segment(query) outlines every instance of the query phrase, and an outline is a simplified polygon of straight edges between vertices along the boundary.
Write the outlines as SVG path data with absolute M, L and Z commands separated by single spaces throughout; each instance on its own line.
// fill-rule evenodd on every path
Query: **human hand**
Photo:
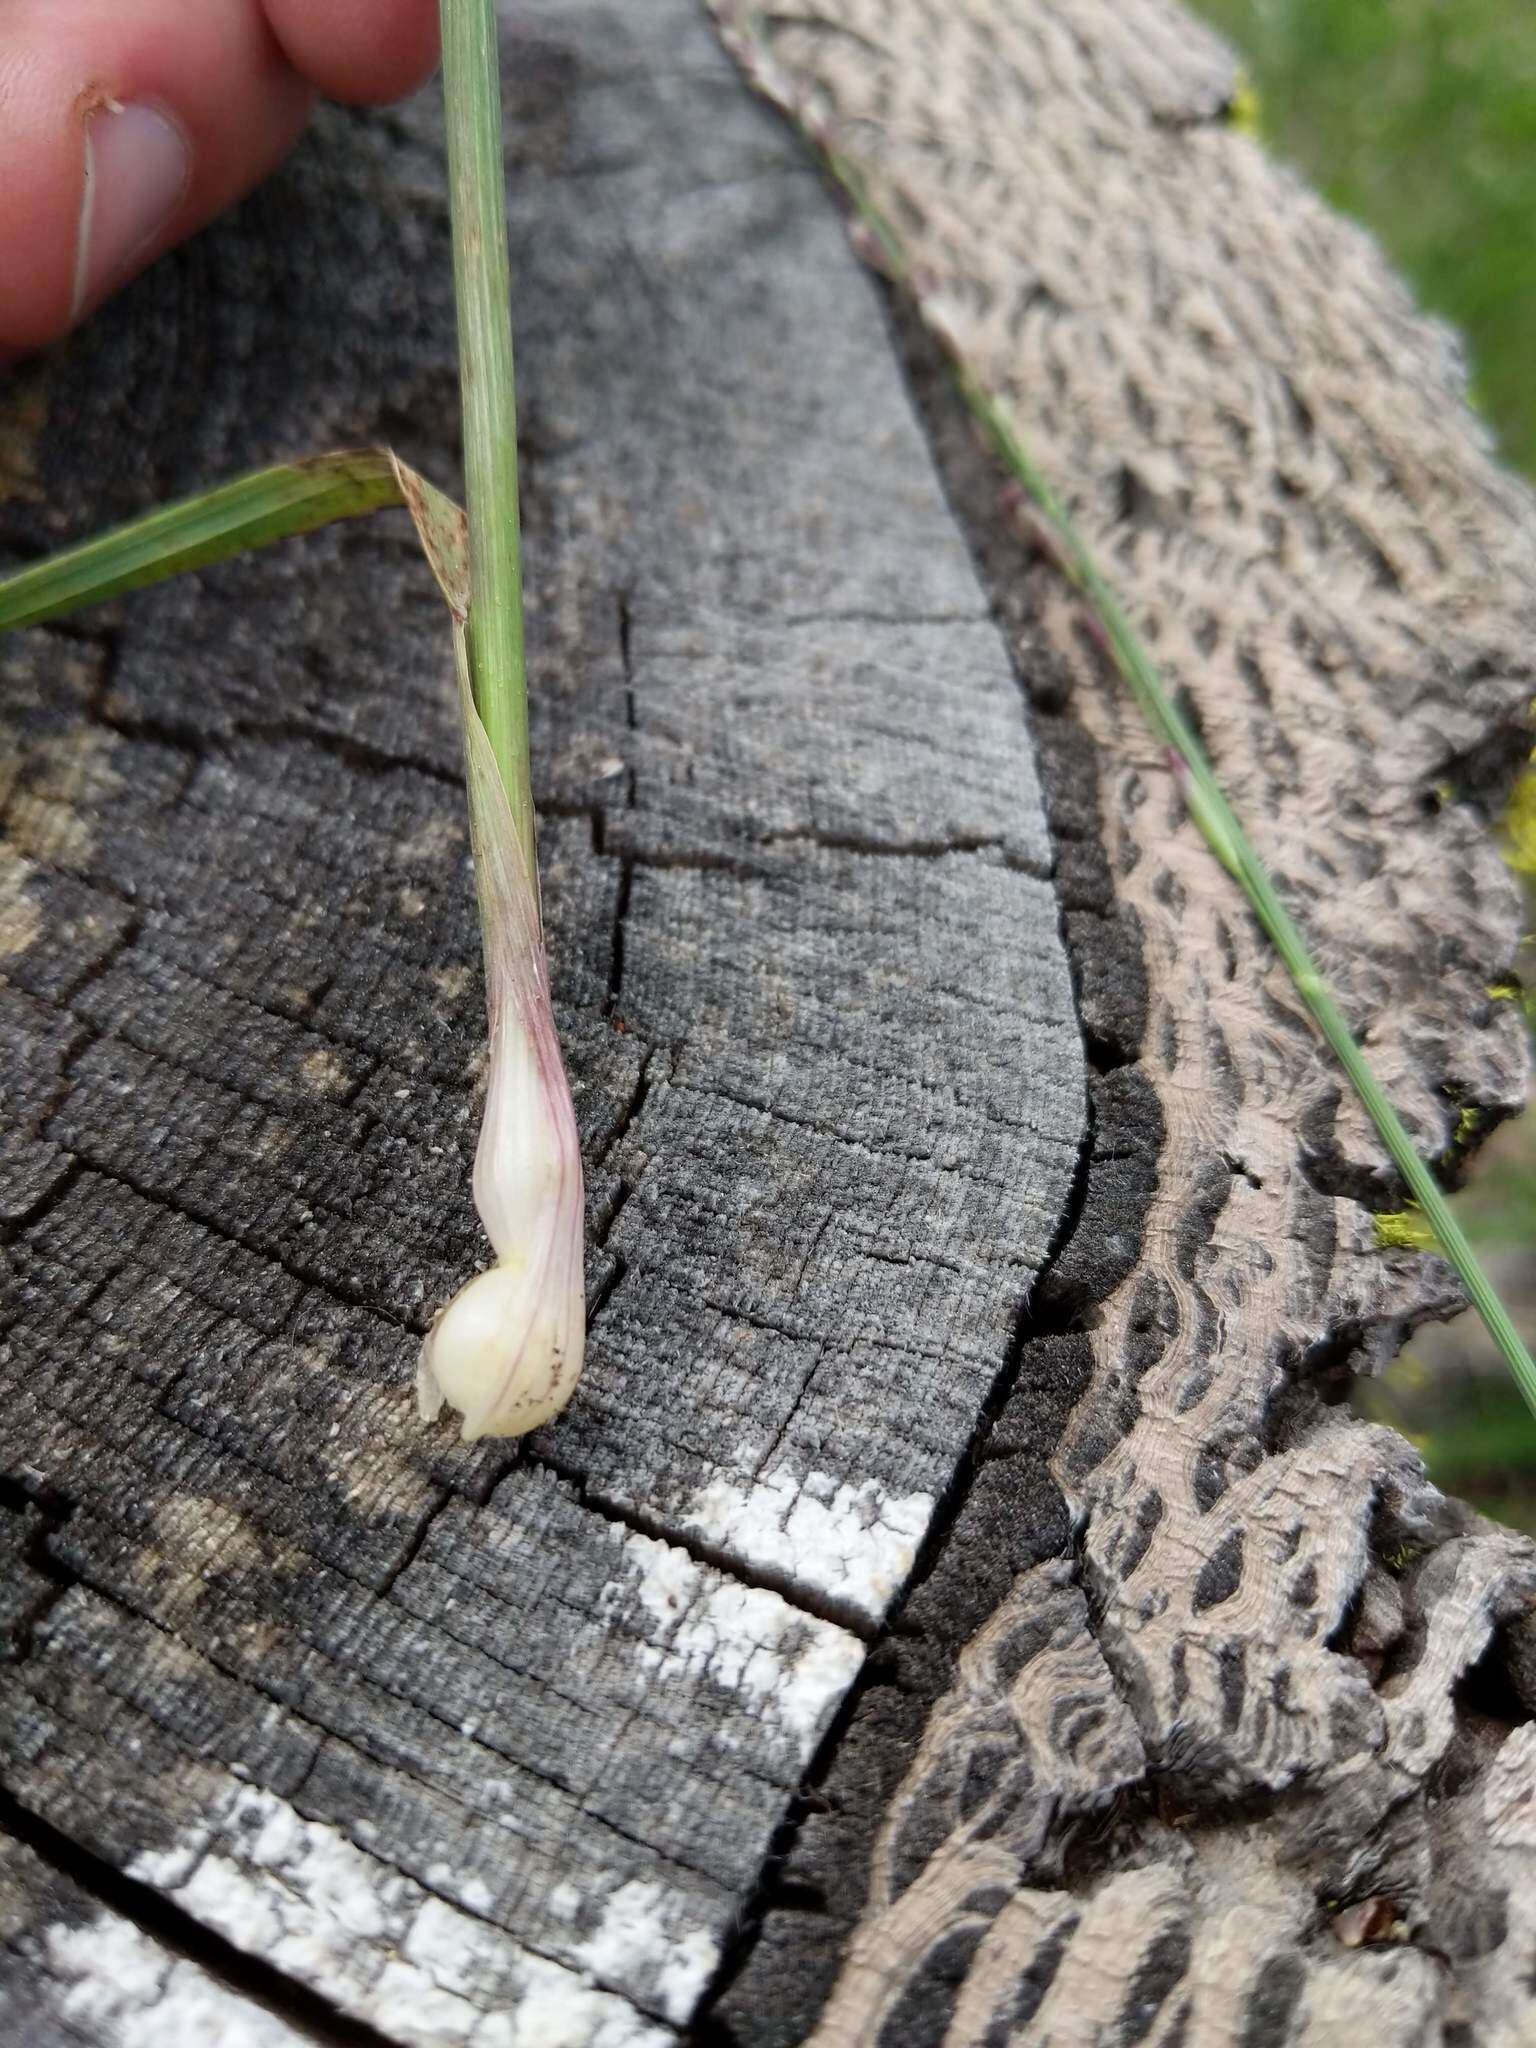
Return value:
M 408 92 L 428 75 L 437 57 L 436 0 L 0 0 L 0 360 L 54 340 L 152 260 L 215 216 L 272 172 L 298 138 L 318 92 L 352 103 L 382 103 Z

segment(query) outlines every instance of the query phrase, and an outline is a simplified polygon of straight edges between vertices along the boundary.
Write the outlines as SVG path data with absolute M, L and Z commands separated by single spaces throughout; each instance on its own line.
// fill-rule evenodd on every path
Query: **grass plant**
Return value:
M 440 1313 L 423 1346 L 417 1390 L 425 1419 L 446 1401 L 462 1412 L 464 1437 L 522 1434 L 558 1413 L 575 1387 L 584 1355 L 582 1166 L 573 1106 L 554 1024 L 538 899 L 534 808 L 531 794 L 520 558 L 516 424 L 495 0 L 440 0 L 455 290 L 458 317 L 468 516 L 385 449 L 326 454 L 268 468 L 148 515 L 0 582 L 0 627 L 32 625 L 337 520 L 395 504 L 408 508 L 450 609 L 484 950 L 490 1046 L 487 1098 L 474 1172 L 474 1198 L 497 1258 Z

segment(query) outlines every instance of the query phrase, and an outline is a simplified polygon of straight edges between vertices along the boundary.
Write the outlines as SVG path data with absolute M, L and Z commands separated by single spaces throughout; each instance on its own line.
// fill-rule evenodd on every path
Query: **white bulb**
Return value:
M 417 1384 L 424 1416 L 435 1415 L 443 1399 L 463 1415 L 463 1438 L 523 1434 L 542 1425 L 564 1406 L 581 1366 L 582 1332 L 579 1314 L 574 1319 L 560 1290 L 532 1287 L 523 1262 L 506 1260 L 470 1281 L 442 1312 L 423 1346 Z

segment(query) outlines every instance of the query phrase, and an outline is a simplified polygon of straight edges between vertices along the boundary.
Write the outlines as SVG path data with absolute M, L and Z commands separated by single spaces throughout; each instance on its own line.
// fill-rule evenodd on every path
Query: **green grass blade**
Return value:
M 151 513 L 74 548 L 65 550 L 0 582 L 0 630 L 37 624 L 329 523 L 403 502 L 390 455 L 378 449 L 320 455 L 266 469 Z
M 1238 882 L 1292 978 L 1298 994 L 1361 1101 L 1443 1254 L 1455 1270 L 1531 1412 L 1536 1416 L 1536 1365 L 1428 1166 L 1373 1072 L 1306 944 L 1219 785 L 1198 736 L 1184 719 L 1108 581 L 1048 478 L 1034 462 L 1011 410 L 968 372 L 940 314 L 928 315 L 896 231 L 875 206 L 855 169 L 831 147 L 827 137 L 807 127 L 807 135 L 846 192 L 859 218 L 871 258 L 894 281 L 913 291 L 919 310 L 950 356 L 960 391 L 1016 482 L 1034 503 L 1053 532 L 1061 564 L 1096 616 L 1117 666 L 1148 722 L 1180 761 L 1186 805 L 1217 857 Z M 755 32 L 737 29 L 751 65 Z M 755 36 L 766 80 L 771 74 L 772 58 Z
M 458 313 L 471 581 L 468 639 L 473 696 L 503 778 L 530 875 L 537 873 L 528 755 L 528 729 L 521 580 L 516 426 L 499 65 L 494 0 L 440 0 L 456 301 Z

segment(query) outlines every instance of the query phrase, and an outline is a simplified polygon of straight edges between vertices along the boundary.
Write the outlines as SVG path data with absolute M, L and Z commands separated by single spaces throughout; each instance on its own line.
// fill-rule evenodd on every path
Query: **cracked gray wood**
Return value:
M 1377 1250 L 1370 1208 L 1401 1202 L 1389 1168 L 1232 885 L 1183 813 L 1169 765 L 1097 655 L 1073 595 L 1017 539 L 955 402 L 912 342 L 935 433 L 1035 694 L 1099 1115 L 1079 1224 L 1042 1293 L 1059 1327 L 1023 1343 L 1016 1389 L 931 1575 L 909 1600 L 783 1868 L 783 1902 L 718 2011 L 735 2042 L 893 2048 L 1070 2042 L 1511 2044 L 1536 2029 L 1532 1982 L 1531 1546 L 1435 1495 L 1408 1445 L 1340 1410 L 1350 1371 L 1380 1367 L 1415 1321 L 1456 1300 L 1438 1261 Z M 1536 604 L 1536 510 L 1466 410 L 1449 337 L 1417 316 L 1376 253 L 1224 120 L 1235 82 L 1222 46 L 1165 0 L 816 0 L 762 16 L 721 2 L 743 60 L 792 115 L 829 133 L 900 237 L 970 374 L 1003 395 L 1200 725 L 1216 764 L 1421 1143 L 1454 1173 L 1469 1135 L 1522 1102 L 1525 1046 L 1502 985 L 1519 936 L 1516 900 L 1485 824 L 1526 750 Z M 1077 1586 L 1050 1560 L 1078 1533 Z
M 82 2048 L 160 2048 L 175 2041 L 250 2044 L 250 2048 L 304 2048 L 316 2037 L 250 1997 L 233 1990 L 121 1914 L 104 1907 L 25 1844 L 0 1831 L 0 2020 L 10 2041 L 29 2044 L 63 2039 Z
M 586 1378 L 569 1412 L 529 1446 L 463 1445 L 416 1422 L 408 1389 L 420 1330 L 482 1255 L 468 1188 L 482 1019 L 475 922 L 441 608 L 401 521 L 351 526 L 0 646 L 5 1160 L 4 1528 L 10 1557 L 0 1751 L 9 1798 L 94 1860 L 6 1895 L 34 1903 L 10 1950 L 36 2041 L 167 2039 L 206 1994 L 232 2043 L 283 2038 L 196 1947 L 204 1929 L 395 2044 L 659 2044 L 693 2013 L 794 1792 L 971 1441 L 1067 1205 L 1084 1119 L 1084 1070 L 1024 702 L 894 358 L 882 310 L 798 144 L 751 98 L 693 8 L 541 0 L 521 8 L 507 66 L 541 842 L 555 984 L 590 1168 L 593 1322 Z M 450 483 L 457 412 L 439 122 L 431 100 L 360 122 L 328 117 L 287 174 L 6 392 L 0 542 L 23 555 L 275 455 L 379 437 Z M 124 1955 L 145 1996 L 112 2006 L 73 1894 L 104 1863 L 162 1902 L 189 1953 L 165 1976 L 156 1934 L 103 1907 L 96 1956 Z

